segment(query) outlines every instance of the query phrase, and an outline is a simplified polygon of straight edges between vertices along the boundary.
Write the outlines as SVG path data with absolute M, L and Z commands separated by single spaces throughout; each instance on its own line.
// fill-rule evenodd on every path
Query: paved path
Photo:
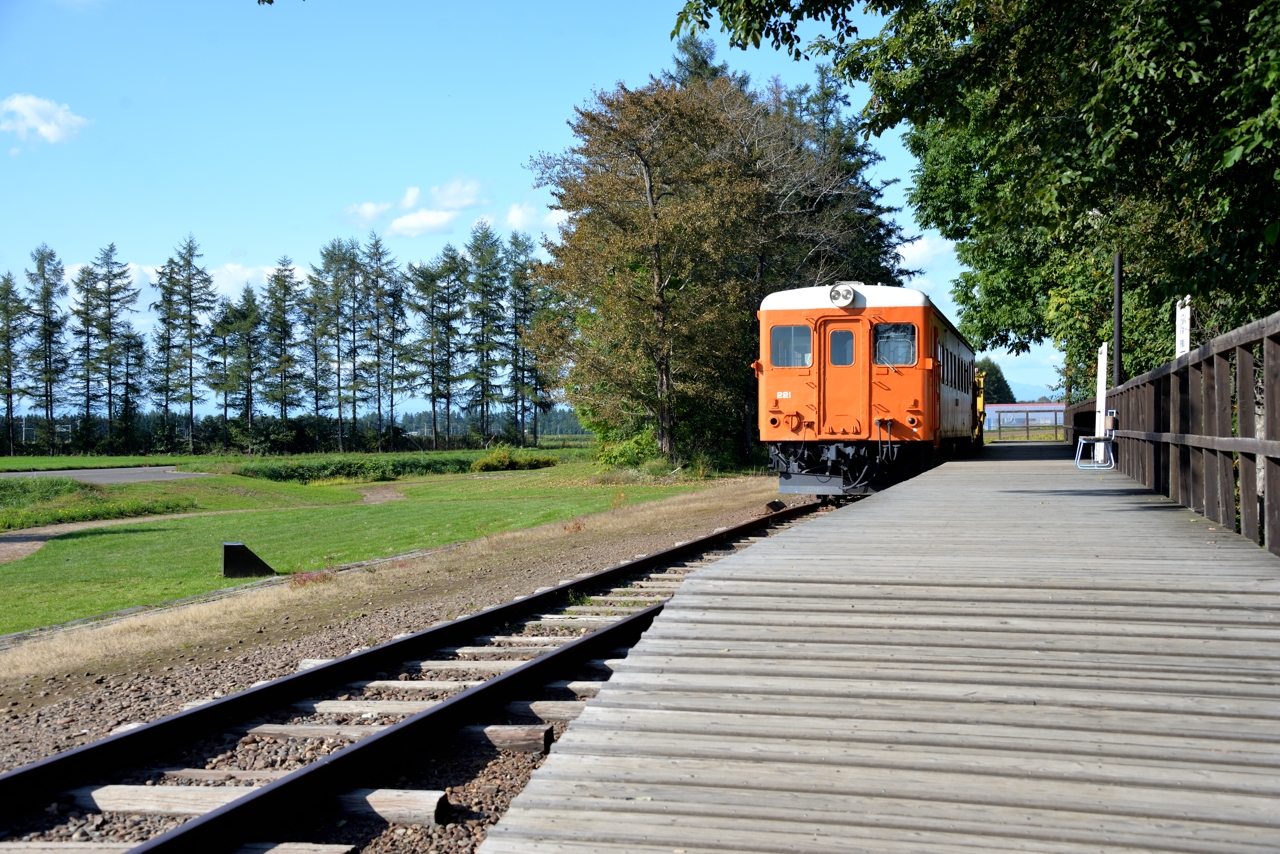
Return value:
M 769 538 L 693 574 L 553 751 L 479 850 L 481 854 L 787 852 L 1274 852 L 1280 843 L 1280 559 L 1115 473 L 1078 472 L 1060 447 L 993 448 L 982 460 L 951 463 L 897 487 Z
M 177 472 L 175 466 L 137 467 L 13 472 L 0 472 L 0 477 L 64 477 L 91 484 L 119 484 L 156 481 L 169 481 L 212 476 L 206 473 Z

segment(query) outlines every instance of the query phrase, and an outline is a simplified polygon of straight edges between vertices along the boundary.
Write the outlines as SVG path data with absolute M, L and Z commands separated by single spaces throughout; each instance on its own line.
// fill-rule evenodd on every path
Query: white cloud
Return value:
M 556 228 L 568 219 L 568 213 L 560 209 L 556 209 L 548 212 L 542 219 L 544 225 L 549 228 Z
M 399 204 L 399 208 L 407 210 L 413 208 L 418 202 L 420 195 L 420 188 L 411 186 L 406 191 Z
M 527 230 L 538 223 L 537 208 L 530 204 L 512 204 L 508 210 L 506 217 L 506 222 L 511 228 L 519 230 Z
M 235 300 L 239 298 L 245 284 L 248 283 L 257 288 L 263 287 L 274 267 L 264 266 L 247 266 L 235 263 L 227 263 L 208 270 L 219 295 Z
M 435 207 L 446 210 L 460 210 L 476 205 L 479 200 L 480 185 L 478 181 L 458 178 L 442 186 L 432 186 L 431 193 Z
M 360 220 L 363 224 L 367 225 L 392 207 L 391 203 L 383 202 L 366 202 L 353 205 L 347 209 L 347 213 Z
M 449 230 L 459 214 L 455 211 L 448 211 L 420 209 L 395 219 L 387 230 L 387 235 L 398 235 L 415 237 L 428 233 L 441 233 Z
M 899 247 L 898 252 L 902 258 L 904 266 L 908 268 L 923 269 L 927 272 L 941 264 L 952 265 L 956 263 L 954 253 L 954 243 L 939 236 L 929 234 L 925 234 L 912 243 Z
M 0 131 L 15 133 L 23 141 L 33 132 L 51 144 L 67 140 L 81 127 L 87 124 L 88 120 L 72 113 L 68 105 L 59 105 L 52 101 L 27 94 L 14 94 L 0 101 Z

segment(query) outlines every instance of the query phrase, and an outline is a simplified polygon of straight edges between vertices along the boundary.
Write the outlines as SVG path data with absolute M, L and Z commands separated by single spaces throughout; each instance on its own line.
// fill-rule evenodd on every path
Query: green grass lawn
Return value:
M 407 498 L 377 505 L 348 503 L 360 497 L 351 487 L 305 486 L 229 476 L 169 483 L 127 485 L 141 494 L 159 495 L 194 483 L 207 509 L 235 509 L 247 506 L 272 506 L 260 512 L 146 521 L 87 530 L 57 537 L 29 557 L 0 565 L 0 633 L 18 631 L 143 604 L 160 602 L 231 586 L 221 576 L 221 542 L 243 541 L 279 572 L 310 570 L 472 539 L 482 536 L 557 521 L 697 488 L 691 485 L 603 484 L 594 482 L 592 465 L 573 462 L 550 469 L 480 475 L 443 475 L 394 484 Z

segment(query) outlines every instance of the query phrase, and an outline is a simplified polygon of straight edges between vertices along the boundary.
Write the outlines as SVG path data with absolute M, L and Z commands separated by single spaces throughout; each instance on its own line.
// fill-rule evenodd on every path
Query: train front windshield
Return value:
M 812 363 L 812 331 L 808 325 L 798 325 L 796 326 L 776 326 L 771 329 L 771 362 L 773 367 L 809 367 Z

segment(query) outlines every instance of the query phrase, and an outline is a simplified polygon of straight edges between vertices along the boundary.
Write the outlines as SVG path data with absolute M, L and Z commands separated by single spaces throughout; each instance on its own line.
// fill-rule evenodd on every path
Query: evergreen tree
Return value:
M 359 258 L 361 290 L 366 314 L 362 332 L 366 354 L 368 380 L 362 396 L 365 401 L 374 405 L 377 436 L 377 450 L 381 452 L 384 428 L 383 413 L 384 395 L 388 392 L 390 348 L 388 338 L 392 325 L 391 313 L 392 291 L 399 276 L 396 263 L 377 234 L 371 231 L 367 244 L 361 250 Z
M 334 300 L 334 319 L 336 338 L 340 341 L 335 349 L 339 356 L 338 379 L 339 434 L 341 438 L 343 397 L 341 386 L 342 352 L 345 348 L 347 374 L 347 390 L 346 401 L 350 407 L 349 427 L 350 431 L 349 450 L 357 450 L 358 405 L 365 392 L 367 381 L 363 364 L 364 352 L 364 330 L 368 322 L 369 311 L 367 290 L 360 269 L 360 247 L 357 241 L 351 239 L 346 241 L 336 241 L 340 246 L 336 270 L 337 274 L 331 294 Z
M 536 245 L 528 235 L 514 231 L 507 244 L 505 264 L 509 274 L 509 303 L 507 325 L 510 331 L 508 361 L 510 368 L 508 405 L 519 443 L 524 444 L 528 433 L 532 411 L 536 411 L 536 402 L 538 394 L 536 366 L 525 336 L 530 332 L 534 318 L 539 309 L 537 283 L 533 275 Z
M 60 302 L 68 293 L 64 267 L 54 251 L 44 243 L 30 254 L 35 269 L 26 271 L 28 301 L 31 308 L 31 339 L 25 354 L 27 374 L 31 384 L 31 395 L 42 415 L 42 421 L 36 435 L 36 442 L 51 455 L 56 452 L 57 444 L 55 408 L 58 402 L 58 394 L 66 377 L 70 361 L 65 351 L 65 337 L 66 317 L 60 307 Z
M 177 257 L 170 263 L 177 280 L 175 331 L 173 335 L 187 374 L 176 402 L 187 405 L 187 424 L 188 452 L 193 454 L 195 429 L 194 406 L 205 399 L 200 390 L 200 373 L 201 349 L 206 338 L 203 322 L 204 316 L 215 309 L 216 295 L 211 276 L 198 262 L 202 255 L 193 236 L 189 235 L 176 251 Z
M 352 430 L 355 425 L 356 392 L 359 388 L 358 369 L 358 350 L 354 345 L 358 342 L 359 330 L 358 294 L 353 294 L 359 287 L 357 272 L 359 247 L 352 241 L 334 239 L 321 248 L 321 267 L 312 266 L 311 282 L 313 299 L 324 300 L 317 308 L 317 321 L 323 316 L 323 326 L 331 335 L 329 351 L 332 355 L 333 400 L 337 418 L 337 451 L 344 451 L 344 405 L 349 399 L 352 406 Z M 347 367 L 347 393 L 344 394 L 344 367 Z
M 313 273 L 308 276 L 308 287 L 299 299 L 299 329 L 302 345 L 300 349 L 301 389 L 311 404 L 314 431 L 313 440 L 319 450 L 322 444 L 320 430 L 326 414 L 332 407 L 334 353 L 332 349 L 333 329 L 331 307 L 327 281 L 322 272 L 313 268 Z
M 1006 403 L 1017 403 L 1016 397 L 1008 383 L 1000 366 L 989 357 L 983 357 L 975 363 L 975 372 L 985 372 L 984 387 L 984 402 L 993 404 Z
M 230 310 L 227 349 L 227 385 L 235 396 L 234 405 L 238 406 L 247 431 L 249 453 L 253 453 L 254 416 L 257 405 L 257 396 L 264 371 L 264 340 L 261 309 L 252 286 L 246 282 L 239 300 Z
M 184 390 L 188 369 L 182 344 L 181 281 L 172 258 L 157 270 L 155 287 L 160 297 L 149 306 L 158 316 L 153 332 L 153 357 L 150 361 L 150 387 L 155 405 L 160 407 L 162 422 L 158 437 L 158 448 L 172 452 L 174 444 L 174 424 L 173 407 Z
M 265 353 L 262 398 L 277 409 L 281 425 L 287 423 L 290 410 L 301 405 L 301 368 L 298 356 L 299 343 L 295 338 L 295 322 L 299 316 L 302 285 L 296 276 L 292 260 L 286 256 L 279 259 L 267 282 L 262 313 L 262 334 Z
M 449 449 L 452 430 L 452 413 L 459 383 L 465 371 L 465 336 L 463 325 L 466 318 L 466 283 L 468 275 L 468 261 L 451 244 L 447 244 L 436 259 L 429 264 L 410 267 L 410 273 L 414 294 L 412 305 L 422 321 L 422 337 L 419 345 L 423 385 L 431 404 L 432 449 L 439 449 L 439 404 L 444 403 L 444 447 Z
M 502 392 L 499 376 L 507 363 L 506 355 L 508 336 L 504 304 L 508 287 L 503 242 L 486 221 L 482 220 L 473 227 L 465 252 L 469 260 L 469 275 L 466 281 L 468 351 L 471 367 L 465 377 L 470 382 L 467 404 L 483 435 L 490 436 L 493 405 L 500 403 Z
M 415 369 L 415 343 L 411 337 L 412 329 L 408 314 L 409 305 L 404 276 L 397 272 L 388 286 L 385 298 L 385 322 L 382 327 L 382 348 L 387 360 L 386 385 L 390 447 L 393 453 L 396 449 L 396 408 L 397 394 L 406 392 L 418 381 L 418 375 Z
M 92 266 L 97 282 L 97 308 L 96 321 L 102 347 L 99 354 L 106 391 L 106 440 L 109 453 L 116 452 L 115 433 L 119 387 L 123 370 L 123 336 L 127 324 L 125 315 L 136 310 L 134 306 L 139 294 L 126 265 L 116 258 L 116 246 L 112 243 L 100 251 Z
M 15 453 L 14 424 L 14 400 L 26 392 L 22 387 L 22 362 L 23 342 L 29 327 L 29 309 L 20 292 L 11 273 L 6 272 L 0 278 L 0 380 L 3 384 L 0 390 L 5 406 L 5 428 L 8 455 L 12 457 Z
M 235 309 L 228 299 L 222 297 L 217 302 L 211 317 L 203 347 L 205 359 L 202 375 L 203 382 L 216 396 L 221 394 L 221 442 L 224 448 L 228 442 L 228 426 L 231 395 L 237 390 L 230 371 L 234 348 L 233 337 L 235 333 Z
M 93 416 L 99 404 L 99 357 L 101 349 L 98 319 L 98 280 L 92 267 L 84 266 L 79 269 L 72 283 L 71 332 L 74 352 L 72 366 L 73 377 L 80 403 L 80 423 L 76 432 L 76 444 L 83 453 L 92 450 L 94 437 Z
M 121 394 L 119 442 L 121 450 L 128 455 L 145 449 L 139 430 L 142 413 L 138 403 L 145 395 L 147 362 L 146 338 L 126 322 L 121 329 L 120 340 L 121 366 L 122 370 L 120 390 Z

